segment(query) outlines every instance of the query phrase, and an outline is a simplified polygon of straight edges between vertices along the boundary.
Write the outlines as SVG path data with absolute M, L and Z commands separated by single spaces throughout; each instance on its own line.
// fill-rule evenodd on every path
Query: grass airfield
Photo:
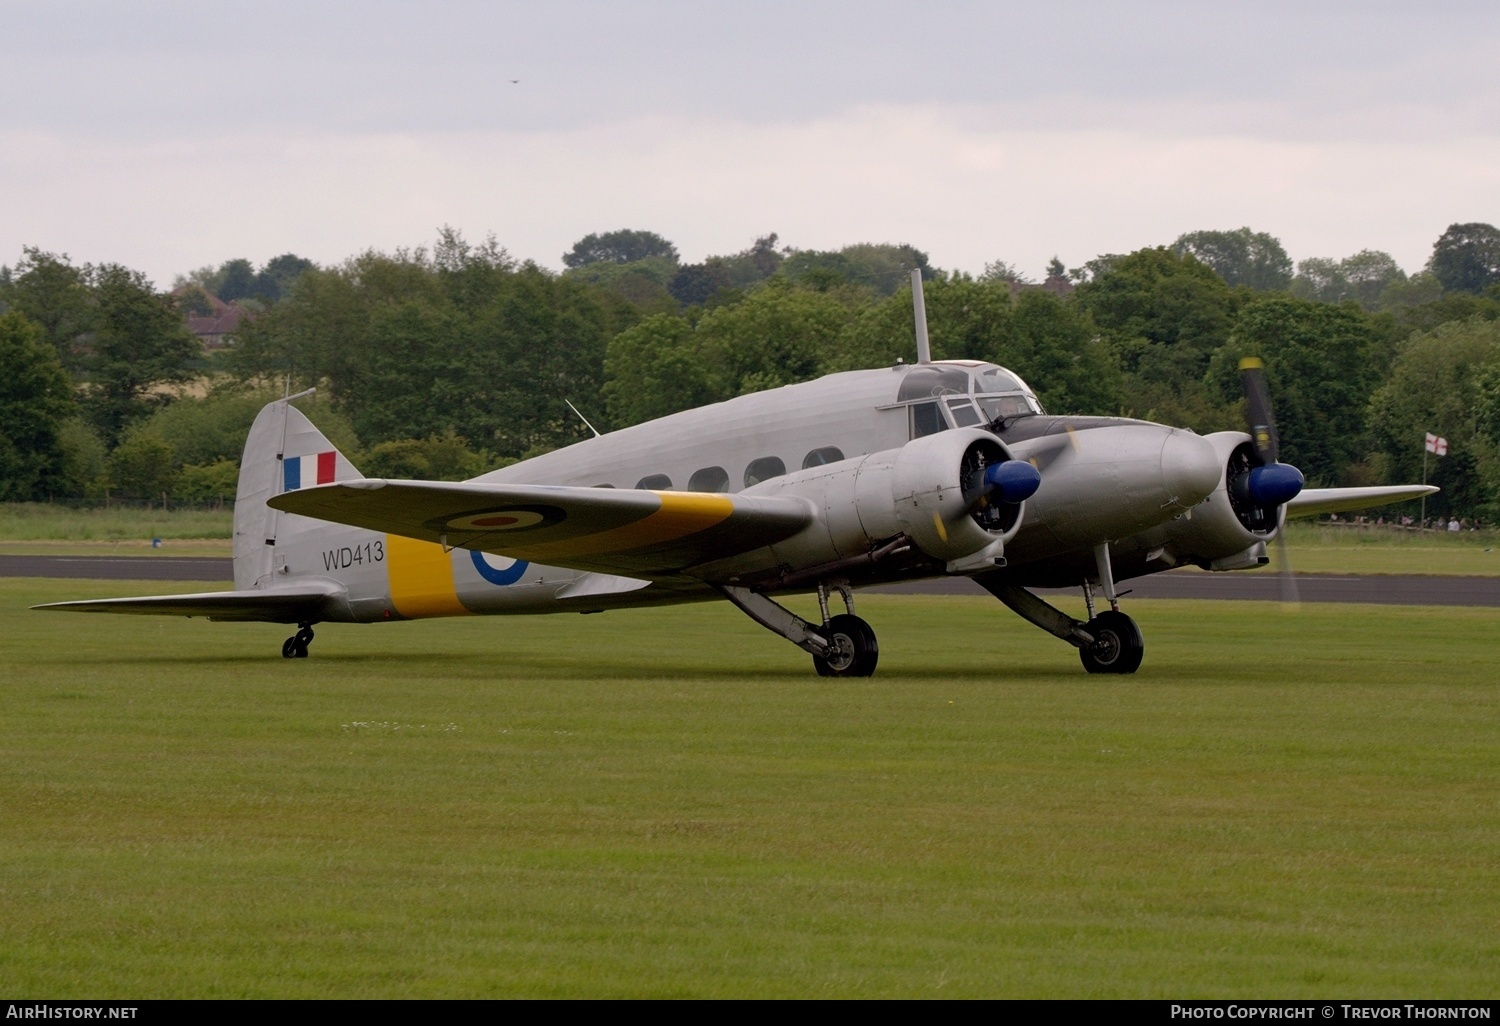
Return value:
M 319 628 L 310 660 L 280 659 L 281 627 L 29 612 L 32 602 L 183 589 L 141 583 L 0 580 L 0 990 L 17 997 L 923 996 L 1258 997 L 1495 996 L 1500 922 L 1500 610 L 1148 601 L 1128 603 L 1148 638 L 1145 664 L 1133 678 L 1087 677 L 1073 652 L 986 599 L 870 596 L 859 605 L 882 639 L 881 671 L 862 683 L 817 679 L 806 657 L 723 604 L 610 614 Z

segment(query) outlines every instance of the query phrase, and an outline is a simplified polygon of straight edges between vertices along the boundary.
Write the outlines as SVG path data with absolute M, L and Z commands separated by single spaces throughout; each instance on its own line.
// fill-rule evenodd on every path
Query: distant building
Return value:
M 205 350 L 224 349 L 228 343 L 227 336 L 252 315 L 250 311 L 240 306 L 238 302 L 225 302 L 201 289 L 191 286 L 185 286 L 174 291 L 174 295 L 180 298 L 192 292 L 191 301 L 184 304 L 186 325 L 191 333 L 198 338 Z

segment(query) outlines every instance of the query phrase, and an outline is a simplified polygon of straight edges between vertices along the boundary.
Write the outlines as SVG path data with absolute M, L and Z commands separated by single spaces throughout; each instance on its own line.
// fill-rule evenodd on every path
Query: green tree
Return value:
M 188 333 L 172 298 L 156 293 L 144 275 L 119 265 L 105 264 L 92 269 L 91 283 L 97 314 L 96 327 L 83 363 L 90 382 L 85 403 L 105 440 L 118 438 L 126 424 L 147 414 L 164 400 L 154 389 L 159 385 L 187 380 L 192 375 L 187 364 L 202 353 L 197 340 Z
M 616 335 L 608 344 L 603 391 L 610 420 L 616 427 L 625 427 L 722 399 L 710 377 L 710 372 L 698 349 L 692 326 L 682 316 L 659 314 L 648 317 Z
M 75 416 L 63 421 L 58 432 L 58 440 L 61 456 L 60 479 L 57 494 L 64 497 L 81 498 L 97 498 L 106 495 L 110 485 L 108 473 L 108 452 L 98 434 L 83 418 Z
M 44 496 L 62 485 L 63 455 L 58 434 L 73 405 L 70 384 L 53 348 L 46 343 L 41 330 L 15 309 L 0 315 L 0 367 L 5 369 L 0 381 L 0 500 L 23 501 Z
M 291 253 L 286 253 L 271 259 L 256 275 L 251 290 L 251 295 L 255 298 L 271 303 L 277 302 L 289 293 L 293 284 L 304 273 L 314 268 L 313 262 Z
M 701 264 L 682 265 L 665 285 L 668 291 L 682 306 L 704 305 L 716 294 L 733 286 L 733 282 L 722 260 L 713 259 Z
M 279 391 L 221 387 L 202 398 L 183 397 L 157 410 L 140 425 L 141 429 L 163 439 L 171 446 L 175 457 L 184 468 L 191 465 L 209 466 L 223 462 L 238 463 L 251 425 L 265 404 L 281 395 Z M 334 445 L 347 454 L 357 453 L 360 449 L 358 438 L 347 418 L 333 409 L 328 402 L 319 402 L 315 399 L 299 401 L 299 407 Z
M 1446 291 L 1480 293 L 1487 287 L 1500 281 L 1500 230 L 1487 223 L 1451 224 L 1436 243 L 1428 267 Z
M 717 263 L 722 266 L 729 277 L 731 285 L 735 288 L 746 289 L 768 279 L 777 273 L 785 259 L 785 253 L 777 249 L 778 235 L 774 232 L 757 238 L 749 248 L 733 254 L 709 257 L 708 262 Z
M 1378 310 L 1384 303 L 1383 296 L 1395 295 L 1388 290 L 1405 283 L 1407 277 L 1390 255 L 1381 251 L 1365 250 L 1339 261 L 1315 257 L 1298 263 L 1298 273 L 1291 286 L 1290 292 L 1297 297 L 1326 303 L 1357 302 L 1366 310 Z
M 222 503 L 235 500 L 238 487 L 239 464 L 235 461 L 222 460 L 209 464 L 192 464 L 184 466 L 176 477 L 173 496 L 180 501 Z
M 0 291 L 0 299 L 40 327 L 44 340 L 52 346 L 64 368 L 76 373 L 83 367 L 85 336 L 95 328 L 96 314 L 87 268 L 75 268 L 65 254 L 60 256 L 42 251 L 34 247 L 25 247 L 21 259 Z
M 1123 371 L 1124 414 L 1190 427 L 1201 432 L 1237 426 L 1233 413 L 1216 390 L 1208 388 L 1204 379 L 1212 356 L 1227 340 L 1246 292 L 1230 288 L 1213 270 L 1190 254 L 1177 254 L 1163 247 L 1109 258 L 1068 297 L 1096 324 Z
M 1425 434 L 1430 431 L 1449 440 L 1448 456 L 1429 460 L 1428 480 L 1444 490 L 1428 500 L 1428 512 L 1492 518 L 1500 514 L 1500 424 L 1497 420 L 1496 386 L 1500 383 L 1500 321 L 1478 318 L 1441 324 L 1430 331 L 1415 334 L 1402 345 L 1388 381 L 1370 399 L 1370 419 L 1377 444 L 1387 456 L 1392 475 L 1399 481 L 1421 480 Z
M 823 283 L 844 281 L 870 289 L 882 295 L 892 295 L 908 284 L 912 269 L 921 269 L 924 281 L 936 277 L 936 271 L 931 266 L 927 254 L 908 244 L 879 244 L 861 243 L 843 247 L 837 251 L 798 250 L 787 256 L 780 269 L 794 282 L 816 272 L 824 272 Z M 829 279 L 826 272 L 831 272 L 836 277 Z
M 1246 226 L 1236 230 L 1198 231 L 1180 235 L 1171 248 L 1178 254 L 1191 254 L 1209 266 L 1231 286 L 1242 286 L 1263 291 L 1285 290 L 1292 282 L 1292 262 L 1279 240 L 1269 234 L 1254 232 Z
M 1215 356 L 1212 376 L 1225 399 L 1243 396 L 1237 370 L 1240 358 L 1254 355 L 1264 360 L 1281 442 L 1281 459 L 1298 467 L 1311 483 L 1338 485 L 1369 450 L 1366 418 L 1368 397 L 1379 381 L 1381 369 L 1372 357 L 1380 338 L 1372 322 L 1355 307 L 1322 304 L 1286 296 L 1268 296 L 1240 310 L 1231 338 Z
M 596 262 L 629 263 L 654 258 L 662 258 L 675 264 L 678 258 L 676 247 L 658 234 L 648 231 L 623 229 L 600 234 L 591 234 L 576 242 L 571 250 L 561 258 L 567 268 L 579 268 Z
M 250 298 L 256 293 L 256 275 L 252 262 L 243 258 L 236 258 L 227 261 L 222 265 L 218 274 L 218 298 L 226 302 Z
M 137 429 L 127 433 L 110 455 L 110 478 L 121 496 L 128 498 L 153 500 L 173 492 L 179 475 L 178 464 L 170 444 L 154 433 Z
M 484 455 L 469 448 L 465 440 L 452 434 L 430 437 L 424 440 L 395 440 L 378 444 L 363 455 L 360 470 L 368 477 L 399 479 L 447 480 L 459 481 L 478 476 L 493 468 L 493 462 Z

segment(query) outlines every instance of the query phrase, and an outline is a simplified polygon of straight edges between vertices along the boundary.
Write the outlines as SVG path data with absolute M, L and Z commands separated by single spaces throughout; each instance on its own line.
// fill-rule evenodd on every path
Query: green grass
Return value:
M 462 996 L 1495 996 L 1500 949 L 1500 695 L 1495 687 L 1500 610 L 1312 606 L 1287 616 L 1264 604 L 1134 602 L 1149 645 L 1141 673 L 1121 679 L 1084 676 L 1073 652 L 983 599 L 865 597 L 860 608 L 881 634 L 882 668 L 869 682 L 817 679 L 804 656 L 724 605 L 553 618 L 477 619 L 320 629 L 310 660 L 279 659 L 280 627 L 28 612 L 29 602 L 173 588 L 70 581 L 0 581 L 0 990 L 17 997 Z
M 1406 574 L 1460 576 L 1500 576 L 1500 534 L 1492 530 L 1449 534 L 1445 532 L 1412 533 L 1388 529 L 1320 526 L 1316 524 L 1293 522 L 1286 537 L 1293 566 L 1300 573 L 1359 574 Z
M 179 556 L 191 549 L 221 549 L 227 554 L 232 527 L 232 507 L 217 511 L 184 509 L 152 510 L 115 507 L 108 509 L 79 509 L 44 503 L 0 503 L 0 552 L 67 553 L 97 551 L 102 547 L 142 550 L 141 554 L 164 551 L 150 548 L 152 538 L 162 538 Z

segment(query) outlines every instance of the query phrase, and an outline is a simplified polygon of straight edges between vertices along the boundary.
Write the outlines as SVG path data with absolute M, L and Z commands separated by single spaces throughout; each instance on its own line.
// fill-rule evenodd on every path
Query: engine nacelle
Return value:
M 1150 533 L 1153 543 L 1159 541 L 1172 562 L 1197 565 L 1210 570 L 1245 569 L 1267 563 L 1266 542 L 1274 538 L 1285 520 L 1285 506 L 1265 507 L 1255 506 L 1232 494 L 1229 484 L 1234 476 L 1248 471 L 1253 450 L 1248 436 L 1241 432 L 1226 431 L 1205 436 L 1214 447 L 1224 468 L 1219 485 L 1203 502 L 1177 519 Z
M 969 482 L 988 467 L 1010 460 L 1010 453 L 995 436 L 972 428 L 936 433 L 913 440 L 898 451 L 891 479 L 890 502 L 902 530 L 925 554 L 948 563 L 992 548 L 996 557 L 1003 551 L 1003 543 L 1019 529 L 1025 502 L 992 507 L 1003 516 L 989 519 L 972 510 Z
M 859 556 L 900 535 L 906 535 L 921 552 L 958 570 L 968 570 L 965 559 L 980 559 L 989 568 L 1022 524 L 1025 501 L 1005 501 L 1003 475 L 985 475 L 986 468 L 1012 459 L 1009 449 L 994 435 L 978 429 L 954 429 L 918 438 L 901 447 L 778 477 L 747 490 L 747 494 L 795 496 L 808 501 L 820 512 L 818 522 L 796 536 L 770 547 L 778 563 L 792 571 Z M 755 563 L 765 566 L 764 556 L 729 560 L 723 569 L 732 570 Z M 997 501 L 979 501 L 976 490 L 995 486 Z

